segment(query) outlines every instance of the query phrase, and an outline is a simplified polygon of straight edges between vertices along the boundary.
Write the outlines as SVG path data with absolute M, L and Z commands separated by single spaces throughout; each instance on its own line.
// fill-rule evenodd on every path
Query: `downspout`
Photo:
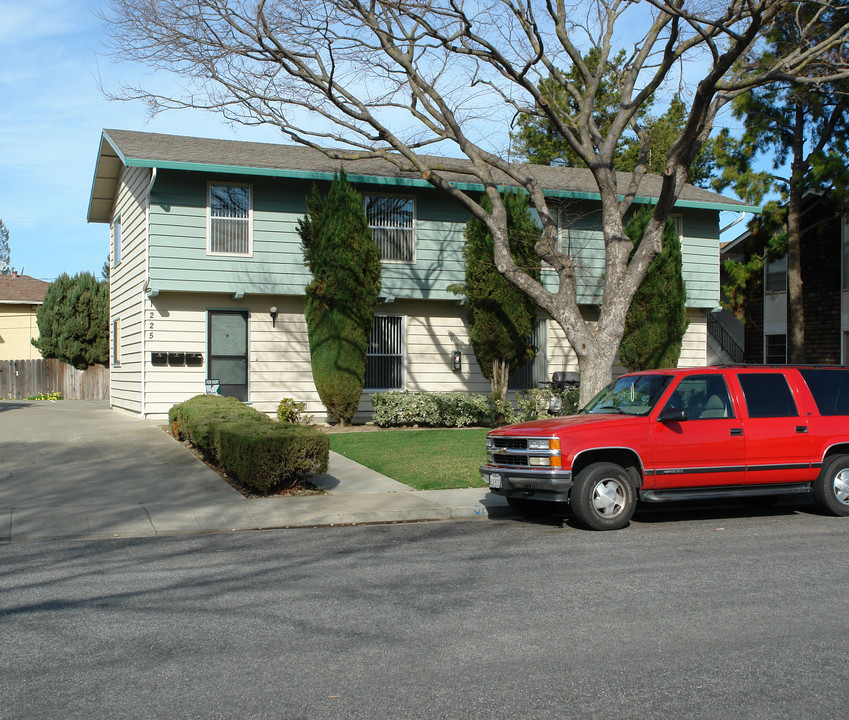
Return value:
M 150 203 L 151 192 L 157 176 L 157 168 L 153 166 L 150 180 L 146 192 L 144 252 L 145 252 L 145 278 L 142 285 L 140 302 L 141 306 L 141 385 L 140 418 L 145 420 L 146 414 L 146 356 L 145 305 L 150 283 Z

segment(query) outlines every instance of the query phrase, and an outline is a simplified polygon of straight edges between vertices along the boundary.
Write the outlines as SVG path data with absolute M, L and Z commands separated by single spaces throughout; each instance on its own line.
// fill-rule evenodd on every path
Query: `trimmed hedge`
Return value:
M 169 409 L 169 420 L 174 434 L 188 440 L 211 460 L 215 462 L 241 483 L 261 493 L 294 487 L 310 476 L 326 472 L 328 463 L 329 438 L 317 429 L 288 423 L 278 423 L 234 398 L 199 395 Z
M 436 427 L 494 426 L 509 421 L 512 414 L 510 403 L 490 395 L 459 393 L 414 393 L 405 391 L 372 394 L 371 399 L 374 410 L 374 421 L 381 427 L 420 425 Z

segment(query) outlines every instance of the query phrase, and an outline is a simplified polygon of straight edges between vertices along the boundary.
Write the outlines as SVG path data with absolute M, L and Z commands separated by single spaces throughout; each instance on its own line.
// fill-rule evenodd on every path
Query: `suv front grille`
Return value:
M 523 450 L 527 449 L 527 438 L 501 437 L 493 437 L 492 439 L 494 447 L 499 448 L 517 450 Z

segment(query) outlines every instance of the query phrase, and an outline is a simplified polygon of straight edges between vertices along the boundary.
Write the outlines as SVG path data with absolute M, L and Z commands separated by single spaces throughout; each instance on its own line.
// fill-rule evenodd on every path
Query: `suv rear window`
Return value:
M 783 417 L 790 417 L 798 415 L 792 393 L 783 374 L 775 373 L 740 373 L 738 378 L 744 394 L 748 411 L 749 417 L 754 418 Z
M 810 368 L 808 369 L 800 369 L 800 373 L 805 381 L 812 394 L 820 414 L 824 416 L 837 415 L 849 415 L 849 371 L 831 368 Z

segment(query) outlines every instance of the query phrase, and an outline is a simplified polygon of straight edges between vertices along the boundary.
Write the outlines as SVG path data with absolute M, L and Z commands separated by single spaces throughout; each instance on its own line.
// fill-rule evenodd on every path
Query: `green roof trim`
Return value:
M 139 158 L 126 158 L 115 148 L 121 159 L 127 167 L 142 167 L 197 172 L 205 172 L 299 179 L 318 181 L 332 181 L 336 173 L 272 168 L 264 168 L 179 161 L 148 160 Z M 368 184 L 426 188 L 434 189 L 434 185 L 423 179 L 358 174 L 345 172 L 349 181 Z M 762 207 L 754 205 L 730 204 L 679 199 L 675 204 L 676 207 L 734 212 L 749 212 L 757 214 L 762 213 Z M 600 193 L 578 191 L 546 190 L 545 194 L 549 197 L 600 201 Z M 482 192 L 484 188 L 483 184 L 454 182 L 454 186 L 461 190 L 472 192 Z M 643 196 L 636 196 L 634 202 L 641 204 L 656 204 L 657 198 Z

